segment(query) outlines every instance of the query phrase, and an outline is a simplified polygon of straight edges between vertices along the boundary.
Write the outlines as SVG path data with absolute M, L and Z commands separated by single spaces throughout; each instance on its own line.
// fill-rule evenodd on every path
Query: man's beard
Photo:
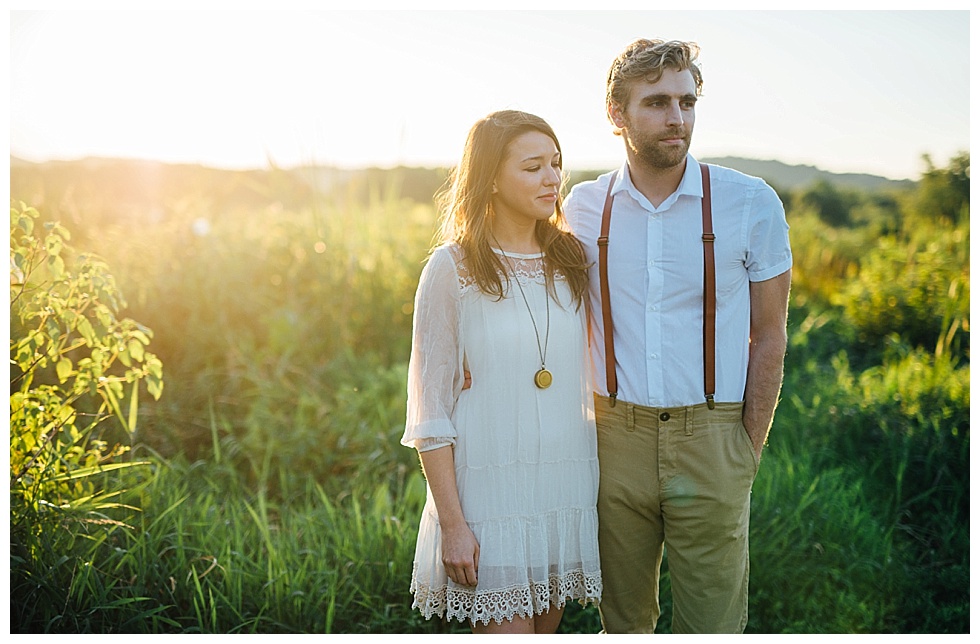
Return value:
M 686 135 L 679 131 L 669 131 L 653 136 L 645 136 L 629 137 L 628 142 L 637 158 L 650 168 L 665 169 L 675 167 L 683 162 L 687 155 L 691 142 L 691 135 L 689 131 Z M 683 146 L 665 146 L 660 143 L 663 138 L 681 138 L 685 141 Z

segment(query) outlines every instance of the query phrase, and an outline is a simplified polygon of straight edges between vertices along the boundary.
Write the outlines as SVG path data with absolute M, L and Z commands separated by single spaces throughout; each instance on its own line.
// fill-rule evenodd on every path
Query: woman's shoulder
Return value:
M 463 266 L 462 257 L 462 250 L 458 244 L 450 242 L 441 244 L 432 249 L 425 261 L 425 265 L 423 269 L 422 282 L 448 282 L 458 283 L 460 279 L 460 271 Z
M 461 247 L 455 242 L 446 242 L 435 247 L 431 252 L 427 260 L 427 265 L 433 267 L 429 270 L 451 271 L 458 272 L 463 263 L 463 252 Z
M 454 278 L 460 295 L 479 289 L 476 276 L 470 269 L 466 261 L 466 252 L 458 242 L 446 242 L 436 247 L 430 255 L 429 262 L 430 270 L 427 265 L 427 270 L 438 271 L 438 274 L 448 280 L 450 275 Z
M 450 260 L 455 263 L 462 261 L 463 251 L 460 245 L 456 242 L 444 242 L 434 248 L 430 254 L 430 261 L 437 257 L 441 258 L 443 261 Z

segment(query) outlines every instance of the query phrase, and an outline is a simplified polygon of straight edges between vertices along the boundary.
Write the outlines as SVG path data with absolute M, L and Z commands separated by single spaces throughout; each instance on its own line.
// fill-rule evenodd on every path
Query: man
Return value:
M 612 63 L 607 82 L 607 115 L 626 145 L 626 162 L 618 171 L 575 186 L 565 202 L 565 215 L 591 260 L 592 353 L 600 467 L 599 540 L 604 589 L 600 612 L 605 633 L 653 632 L 659 615 L 659 575 L 665 551 L 671 578 L 674 632 L 742 632 L 747 624 L 748 532 L 751 488 L 775 410 L 782 379 L 792 259 L 784 210 L 774 191 L 761 180 L 718 166 L 710 166 L 710 231 L 702 229 L 703 184 L 699 163 L 688 153 L 702 81 L 695 43 L 637 40 Z M 714 262 L 714 306 L 706 309 L 706 252 Z M 600 235 L 606 245 L 607 287 L 600 283 Z M 602 235 L 603 209 L 611 198 L 608 234 Z M 608 289 L 609 308 L 604 321 L 602 292 Z M 704 332 L 714 329 L 714 351 Z M 607 354 L 616 356 L 607 372 Z M 606 329 L 613 328 L 607 351 Z

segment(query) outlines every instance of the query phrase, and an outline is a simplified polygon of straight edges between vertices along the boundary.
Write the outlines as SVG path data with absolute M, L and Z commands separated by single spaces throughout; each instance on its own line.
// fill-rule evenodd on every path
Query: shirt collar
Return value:
M 684 174 L 678 187 L 673 194 L 664 201 L 659 208 L 654 208 L 647 198 L 636 188 L 631 179 L 628 169 L 628 162 L 625 161 L 619 169 L 613 189 L 613 194 L 624 192 L 628 194 L 645 209 L 653 212 L 662 211 L 672 206 L 680 195 L 686 195 L 699 198 L 703 197 L 703 192 L 700 173 L 699 162 L 688 152 L 686 165 Z

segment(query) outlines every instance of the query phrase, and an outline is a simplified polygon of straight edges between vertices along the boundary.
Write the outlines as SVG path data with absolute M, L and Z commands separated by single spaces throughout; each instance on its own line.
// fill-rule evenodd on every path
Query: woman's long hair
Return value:
M 493 112 L 475 124 L 469 132 L 460 163 L 451 173 L 444 187 L 436 196 L 442 219 L 439 243 L 455 242 L 462 248 L 466 267 L 484 293 L 502 298 L 505 292 L 501 277 L 508 274 L 499 256 L 491 250 L 493 208 L 491 202 L 492 186 L 511 142 L 520 135 L 530 131 L 542 132 L 553 140 L 560 156 L 561 148 L 553 129 L 541 117 L 514 110 Z M 546 287 L 554 297 L 554 275 L 556 271 L 565 277 L 578 307 L 586 296 L 588 288 L 587 260 L 581 244 L 570 231 L 562 212 L 560 193 L 553 216 L 536 223 L 535 234 L 544 254 Z

